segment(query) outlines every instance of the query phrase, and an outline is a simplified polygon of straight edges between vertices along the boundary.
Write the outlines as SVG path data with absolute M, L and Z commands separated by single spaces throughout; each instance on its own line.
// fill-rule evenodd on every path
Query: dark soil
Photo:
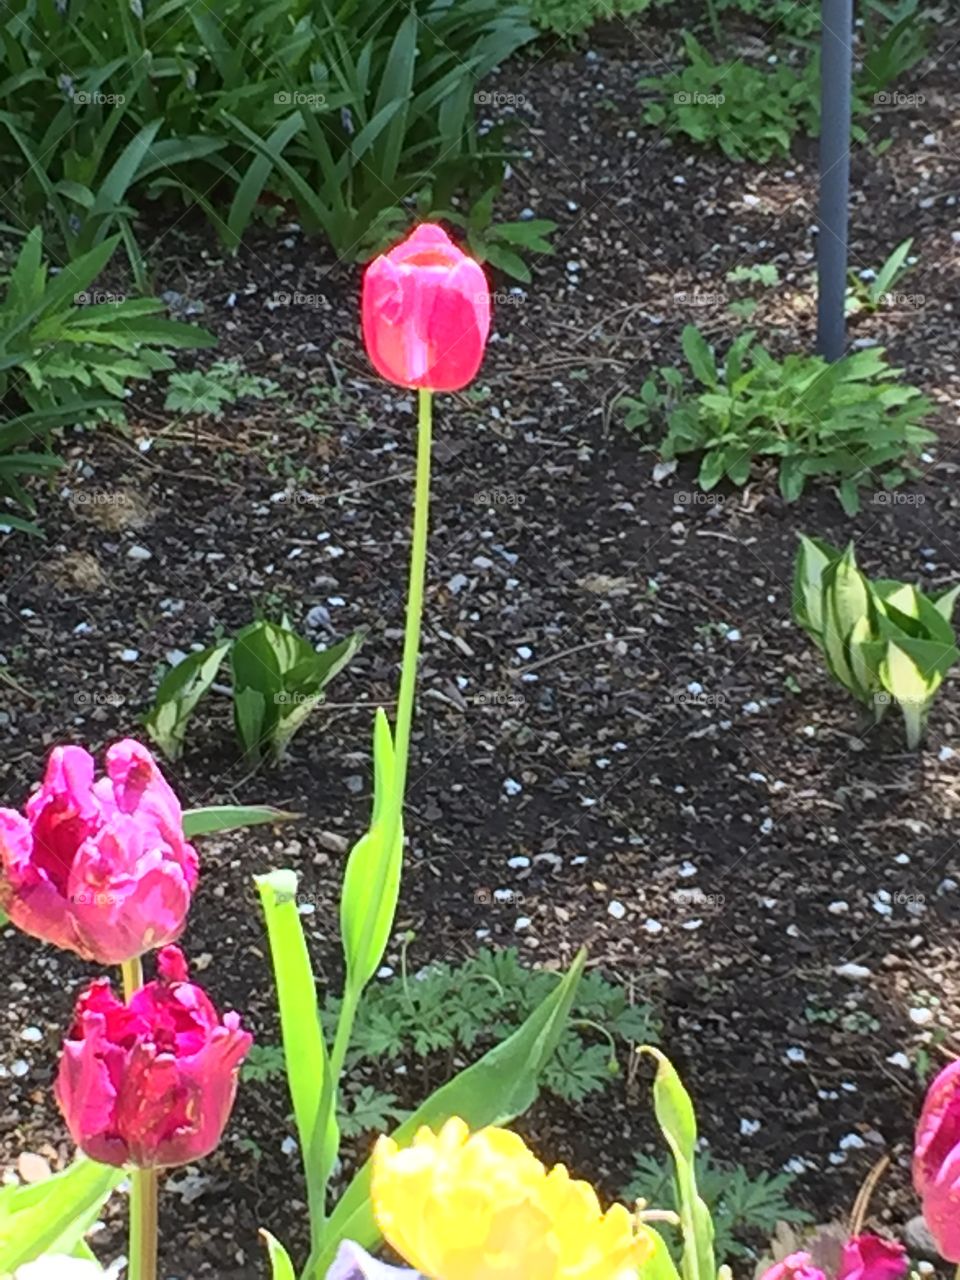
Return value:
M 958 379 L 954 350 L 960 160 L 954 153 L 958 29 L 940 26 L 938 47 L 909 86 L 926 104 L 883 113 L 870 132 L 894 139 L 884 155 L 854 154 L 853 261 L 874 268 L 908 234 L 921 258 L 906 287 L 924 303 L 857 321 L 851 337 L 876 337 L 937 402 L 941 439 L 917 484 L 849 521 L 826 488 L 785 507 L 770 475 L 705 501 L 686 466 L 657 484 L 653 455 L 625 432 L 613 402 L 656 365 L 677 362 L 681 325 L 694 319 L 723 345 L 732 323 L 723 306 L 675 299 L 731 294 L 724 275 L 738 263 L 777 262 L 785 283 L 764 296 L 754 324 L 776 348 L 809 348 L 813 340 L 814 149 L 765 168 L 694 151 L 643 126 L 637 78 L 676 52 L 672 30 L 601 33 L 590 51 L 550 50 L 504 70 L 497 88 L 524 96 L 529 152 L 509 183 L 514 214 L 527 206 L 560 222 L 556 256 L 538 260 L 530 288 L 497 287 L 496 332 L 477 388 L 439 401 L 429 587 L 409 802 L 409 851 L 391 966 L 408 929 L 412 965 L 470 953 L 479 936 L 556 967 L 586 944 L 592 963 L 657 1007 L 664 1043 L 695 1095 L 710 1151 L 753 1170 L 797 1170 L 796 1198 L 822 1222 L 845 1215 L 863 1178 L 884 1153 L 894 1162 L 873 1203 L 877 1223 L 897 1231 L 915 1212 L 907 1161 L 924 1060 L 944 1062 L 960 1016 L 958 813 L 960 806 L 960 692 L 947 678 L 922 752 L 906 754 L 896 722 L 867 730 L 790 618 L 790 577 L 798 532 L 856 543 L 866 570 L 943 587 L 957 579 L 960 518 L 955 486 Z M 340 971 L 336 905 L 345 852 L 368 820 L 372 710 L 394 697 L 404 599 L 414 421 L 412 399 L 374 379 L 357 338 L 357 273 L 293 230 L 263 231 L 233 260 L 181 223 L 157 235 L 157 286 L 201 302 L 224 357 L 279 381 L 284 398 L 237 406 L 221 420 L 172 420 L 149 395 L 133 399 L 129 437 L 107 431 L 70 437 L 62 487 L 40 496 L 45 542 L 6 538 L 0 570 L 4 803 L 20 806 L 54 742 L 70 739 L 97 747 L 138 728 L 167 655 L 233 632 L 259 611 L 317 623 L 317 642 L 369 627 L 367 644 L 275 771 L 245 768 L 233 744 L 227 697 L 213 693 L 196 717 L 186 758 L 168 771 L 186 805 L 258 800 L 305 812 L 299 825 L 201 841 L 204 875 L 184 943 L 218 1003 L 240 1009 L 262 1043 L 278 1039 L 269 961 L 250 877 L 275 865 L 293 866 L 315 911 L 304 918 L 320 983 L 337 985 Z M 164 1197 L 163 1275 L 180 1280 L 263 1275 L 257 1227 L 302 1248 L 307 1219 L 284 1087 L 247 1083 L 222 1149 Z M 0 1055 L 0 1125 L 8 1165 L 27 1149 L 61 1163 L 70 1150 L 49 1089 L 72 999 L 94 970 L 6 930 L 7 1034 Z M 563 1159 L 615 1196 L 629 1180 L 635 1153 L 655 1149 L 646 1076 L 628 1063 L 618 1082 L 577 1109 L 546 1098 L 519 1124 L 546 1160 Z M 103 1257 L 123 1249 L 118 1226 L 108 1226 Z M 513 890 L 512 902 L 487 902 L 493 888 Z M 319 426 L 294 422 L 308 408 Z

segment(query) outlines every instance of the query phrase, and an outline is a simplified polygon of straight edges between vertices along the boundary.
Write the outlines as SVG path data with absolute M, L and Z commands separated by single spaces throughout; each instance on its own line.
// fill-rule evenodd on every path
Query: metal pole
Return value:
M 820 187 L 818 219 L 818 353 L 832 362 L 845 353 L 845 302 L 847 282 L 852 72 L 853 0 L 822 0 Z

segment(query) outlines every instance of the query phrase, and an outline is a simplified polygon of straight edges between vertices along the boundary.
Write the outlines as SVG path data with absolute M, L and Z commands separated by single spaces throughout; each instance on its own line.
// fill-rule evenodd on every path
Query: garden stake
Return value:
M 820 182 L 818 221 L 818 354 L 832 362 L 842 358 L 845 348 L 846 324 L 845 318 L 848 256 L 849 197 L 853 19 L 852 0 L 823 0 L 822 11 Z

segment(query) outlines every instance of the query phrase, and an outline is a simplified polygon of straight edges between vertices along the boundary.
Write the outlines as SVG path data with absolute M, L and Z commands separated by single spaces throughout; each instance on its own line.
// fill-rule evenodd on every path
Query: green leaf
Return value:
M 390 727 L 383 709 L 378 708 L 375 719 L 373 748 L 375 779 L 373 812 L 370 828 L 351 850 L 345 871 L 340 908 L 342 942 L 346 962 L 348 987 L 356 992 L 363 989 L 377 971 L 389 941 L 398 901 L 403 857 L 403 823 L 395 834 L 388 829 L 393 808 L 390 801 L 394 786 L 394 749 Z
M 232 831 L 252 826 L 286 822 L 302 819 L 304 814 L 286 811 L 266 806 L 224 805 L 198 808 L 183 811 L 183 827 L 185 835 L 191 839 L 202 835 Z
M 189 720 L 199 701 L 215 680 L 224 657 L 230 646 L 230 641 L 224 641 L 185 658 L 170 670 L 159 685 L 153 706 L 144 723 L 152 739 L 169 759 L 175 760 L 180 757 Z
M 127 1174 L 123 1169 L 103 1165 L 82 1157 L 66 1170 L 40 1183 L 7 1187 L 0 1190 L 0 1274 L 11 1273 L 24 1264 L 46 1253 L 70 1254 L 93 1224 L 109 1196 Z
M 566 1026 L 587 957 L 582 951 L 567 974 L 517 1031 L 439 1089 L 391 1136 L 402 1147 L 408 1145 L 422 1125 L 437 1130 L 452 1116 L 459 1116 L 474 1130 L 490 1125 L 504 1125 L 526 1110 L 536 1098 L 541 1077 Z M 369 1249 L 381 1238 L 370 1205 L 370 1161 L 356 1174 L 330 1218 L 321 1255 L 305 1274 L 303 1280 L 322 1280 L 342 1239 L 350 1239 Z
M 682 332 L 682 348 L 685 356 L 695 377 L 705 386 L 713 388 L 718 384 L 717 371 L 714 356 L 708 344 L 696 326 L 687 325 Z
M 329 1108 L 326 1124 L 323 1120 L 322 1101 L 329 1070 L 329 1060 L 317 1006 L 315 980 L 297 906 L 298 878 L 292 870 L 279 870 L 255 878 L 265 916 L 277 991 L 286 1071 L 306 1177 L 313 1245 L 317 1248 L 324 1221 L 324 1183 L 319 1170 L 332 1164 L 339 1146 L 339 1135 L 334 1108 Z
M 695 1158 L 696 1154 L 697 1132 L 696 1117 L 692 1101 L 679 1076 L 667 1057 L 660 1050 L 646 1045 L 639 1051 L 655 1058 L 658 1065 L 653 1089 L 656 1119 L 671 1149 L 675 1166 L 679 1208 L 684 1238 L 684 1250 L 681 1267 L 685 1280 L 716 1280 L 716 1267 L 713 1248 L 713 1224 L 709 1210 L 697 1191 Z
M 272 1268 L 272 1274 L 273 1280 L 296 1280 L 293 1265 L 283 1245 L 266 1230 L 261 1229 L 260 1234 L 266 1245 Z

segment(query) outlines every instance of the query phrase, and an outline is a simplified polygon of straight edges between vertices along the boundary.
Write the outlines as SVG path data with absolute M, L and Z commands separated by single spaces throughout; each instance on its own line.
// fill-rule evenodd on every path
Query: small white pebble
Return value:
M 785 1056 L 788 1061 L 792 1063 L 799 1064 L 806 1062 L 806 1057 L 805 1050 L 800 1047 L 790 1047 L 785 1051 Z
M 34 1026 L 27 1026 L 21 1033 L 21 1039 L 30 1043 L 39 1043 L 42 1039 L 42 1031 L 38 1028 Z
M 530 867 L 530 860 L 528 856 L 518 855 L 508 859 L 507 866 L 512 869 L 524 869 Z
M 145 547 L 138 545 L 132 545 L 127 552 L 127 558 L 136 561 L 146 561 L 152 558 L 152 553 Z
M 698 874 L 698 869 L 695 864 L 687 860 L 682 863 L 678 869 L 677 873 L 679 877 L 686 879 L 694 877 Z
M 740 1132 L 742 1137 L 751 1137 L 756 1135 L 760 1130 L 762 1126 L 760 1121 L 752 1120 L 745 1118 L 741 1118 L 740 1123 Z
M 522 784 L 511 778 L 506 778 L 503 784 L 503 790 L 507 795 L 512 797 L 521 793 L 523 789 Z
M 922 1027 L 930 1025 L 934 1019 L 934 1015 L 932 1010 L 928 1008 L 918 1007 L 914 1007 L 909 1009 L 908 1013 L 911 1020 L 915 1025 Z
M 651 935 L 655 935 L 660 934 L 663 930 L 663 925 L 658 921 L 652 918 L 648 918 L 644 923 L 643 927 L 646 932 Z
M 626 908 L 621 902 L 614 900 L 608 904 L 607 912 L 610 916 L 617 920 L 623 919 L 626 913 Z
M 130 648 L 121 651 L 120 656 L 121 661 L 128 663 L 134 663 L 138 660 L 140 655 L 138 650 Z
M 529 917 L 517 917 L 514 927 L 517 932 L 523 931 L 529 928 L 532 922 Z
M 886 1059 L 887 1063 L 898 1067 L 904 1070 L 909 1070 L 911 1065 L 909 1059 L 906 1054 L 901 1051 L 891 1055 Z

